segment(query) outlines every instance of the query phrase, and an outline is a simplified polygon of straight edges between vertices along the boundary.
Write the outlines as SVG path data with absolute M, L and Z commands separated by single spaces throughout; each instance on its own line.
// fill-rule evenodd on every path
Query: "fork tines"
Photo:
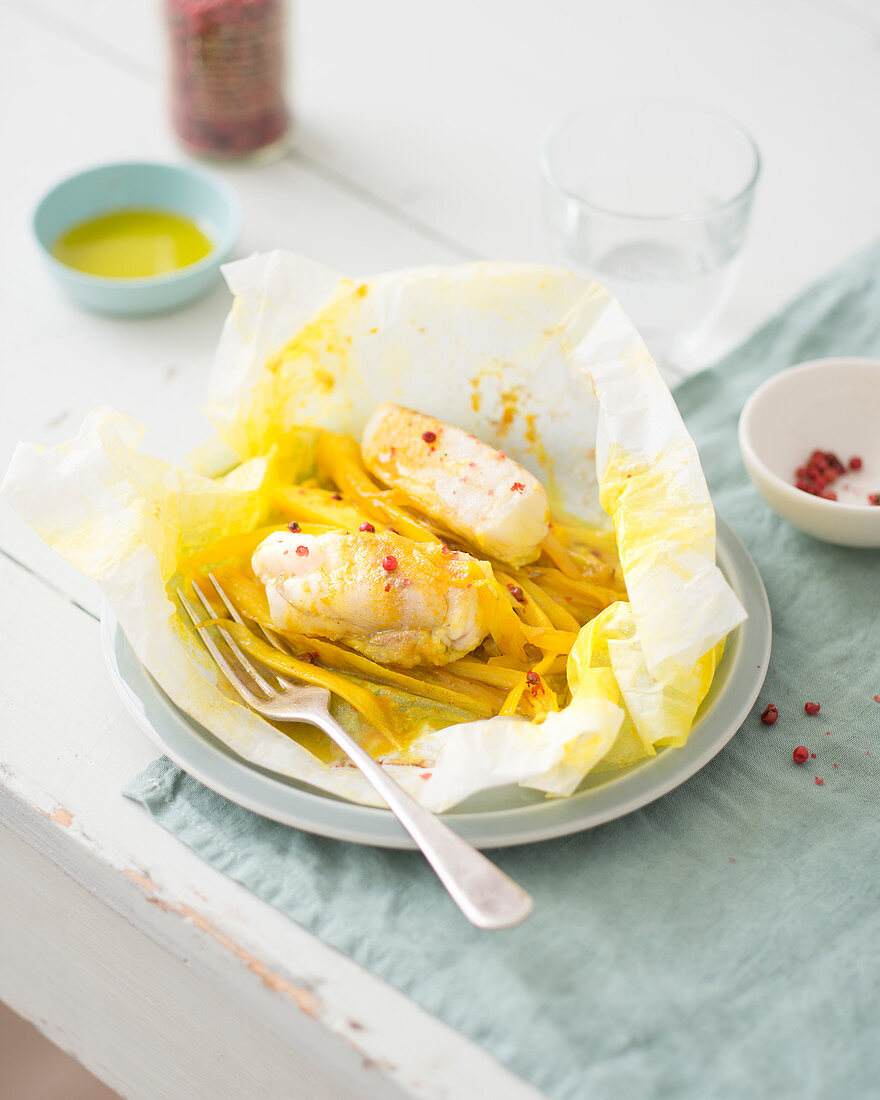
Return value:
M 179 601 L 212 657 L 231 685 L 251 704 L 259 698 L 258 690 L 270 697 L 278 690 L 261 674 L 235 641 L 220 623 L 213 622 L 209 625 L 207 620 L 201 618 L 196 607 L 179 588 L 177 594 Z M 209 601 L 197 584 L 193 584 L 194 591 L 211 620 L 216 620 L 215 612 Z M 223 640 L 237 663 L 237 668 L 211 635 L 210 625 L 215 625 L 222 634 Z

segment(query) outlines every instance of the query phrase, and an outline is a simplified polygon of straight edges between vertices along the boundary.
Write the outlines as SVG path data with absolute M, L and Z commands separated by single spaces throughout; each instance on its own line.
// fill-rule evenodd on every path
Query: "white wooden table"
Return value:
M 295 27 L 296 99 L 305 132 L 300 154 L 267 168 L 223 170 L 244 199 L 246 222 L 239 254 L 285 246 L 359 277 L 394 267 L 475 258 L 550 260 L 541 220 L 535 147 L 541 131 L 559 114 L 584 99 L 642 92 L 700 98 L 739 116 L 763 147 L 765 170 L 742 274 L 727 311 L 702 352 L 704 362 L 738 341 L 805 285 L 880 233 L 878 110 L 880 103 L 880 0 L 618 0 L 614 3 L 510 0 L 451 0 L 430 6 L 398 0 L 302 0 Z M 125 781 L 156 755 L 114 697 L 101 661 L 96 588 L 49 552 L 4 505 L 0 509 L 0 997 L 128 1098 L 528 1097 L 537 1095 L 477 1047 L 194 856 L 118 793 Z M 198 412 L 209 362 L 228 300 L 223 288 L 181 314 L 145 321 L 108 321 L 77 312 L 57 296 L 30 241 L 28 218 L 39 192 L 74 169 L 110 159 L 178 157 L 164 118 L 161 39 L 152 0 L 0 0 L 2 184 L 0 469 L 20 437 L 51 445 L 72 434 L 82 415 L 98 404 L 125 407 L 147 425 L 149 449 L 174 459 L 209 433 Z

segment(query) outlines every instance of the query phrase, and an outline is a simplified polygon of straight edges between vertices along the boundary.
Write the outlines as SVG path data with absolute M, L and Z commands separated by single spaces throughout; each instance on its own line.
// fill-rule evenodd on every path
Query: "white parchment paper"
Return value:
M 248 760 L 361 802 L 376 803 L 371 788 L 350 767 L 328 767 L 244 707 L 219 682 L 213 664 L 179 619 L 164 589 L 179 559 L 224 534 L 258 524 L 266 511 L 271 481 L 301 462 L 295 429 L 311 425 L 359 435 L 376 404 L 391 400 L 458 425 L 510 454 L 544 481 L 556 513 L 615 528 L 631 603 L 614 604 L 583 629 L 568 664 L 572 703 L 542 724 L 501 717 L 452 727 L 423 738 L 421 767 L 387 765 L 418 800 L 434 809 L 444 809 L 481 790 L 514 782 L 566 796 L 600 760 L 630 759 L 620 746 L 635 746 L 643 755 L 684 741 L 715 668 L 715 646 L 745 615 L 714 562 L 714 515 L 699 460 L 666 387 L 638 335 L 616 302 L 597 284 L 555 268 L 489 263 L 391 273 L 359 285 L 291 253 L 273 252 L 228 265 L 224 272 L 235 299 L 219 344 L 207 410 L 225 446 L 202 448 L 191 464 L 177 468 L 139 453 L 140 430 L 128 416 L 108 409 L 92 413 L 75 439 L 50 451 L 21 443 L 4 480 L 2 494 L 51 545 L 100 582 L 137 655 L 175 702 Z M 206 456 L 225 452 L 232 471 L 219 478 L 205 475 Z

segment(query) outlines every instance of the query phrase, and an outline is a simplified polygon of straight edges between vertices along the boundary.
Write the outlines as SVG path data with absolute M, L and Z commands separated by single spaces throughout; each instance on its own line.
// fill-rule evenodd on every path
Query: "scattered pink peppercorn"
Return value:
M 341 501 L 343 498 L 341 494 L 337 492 L 336 492 L 332 494 L 331 499 L 335 501 Z
M 299 660 L 309 664 L 316 664 L 319 660 L 319 655 L 315 652 L 305 652 L 307 653 L 300 654 L 298 658 Z
M 815 784 L 818 785 L 824 785 L 824 779 L 818 777 L 818 776 L 816 777 L 815 778 Z
M 874 493 L 868 495 L 869 504 L 876 506 L 880 506 L 880 493 Z
M 810 715 L 818 714 L 821 708 L 819 703 L 811 702 L 806 702 L 804 706 L 805 712 Z
M 431 444 L 435 442 L 437 438 L 436 433 L 432 431 L 428 430 L 423 433 L 421 438 L 425 443 Z
M 309 556 L 309 548 L 304 545 L 300 545 L 296 547 L 296 552 L 297 556 L 304 557 Z
M 760 720 L 765 724 L 774 724 L 778 718 L 778 708 L 773 704 L 769 704 L 765 709 L 760 716 Z
M 529 684 L 536 684 L 540 683 L 540 676 L 535 671 L 529 670 L 526 675 L 526 679 Z
M 526 598 L 522 588 L 516 585 L 508 584 L 507 587 L 514 599 L 518 602 L 522 604 L 526 603 Z
M 804 764 L 809 757 L 809 753 L 805 746 L 799 746 L 793 750 L 793 758 L 796 764 Z
M 392 572 L 398 568 L 398 559 L 393 555 L 386 555 L 382 560 L 382 566 L 385 571 Z
M 291 521 L 288 525 L 288 530 L 293 533 L 296 533 L 300 531 L 300 524 L 296 521 Z
M 525 484 L 517 481 L 511 485 L 511 491 L 521 493 L 525 490 Z
M 371 533 L 375 533 L 375 529 L 374 525 L 369 522 L 365 522 L 360 525 L 358 529 L 361 532 Z
M 850 469 L 855 471 L 861 469 L 863 465 L 863 459 L 859 456 L 854 456 L 849 459 L 848 465 Z

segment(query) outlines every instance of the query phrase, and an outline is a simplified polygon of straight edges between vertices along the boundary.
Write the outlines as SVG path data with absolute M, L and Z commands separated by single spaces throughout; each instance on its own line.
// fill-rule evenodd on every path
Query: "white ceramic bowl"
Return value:
M 739 419 L 739 443 L 746 470 L 759 493 L 777 513 L 804 532 L 822 540 L 848 546 L 880 547 L 880 507 L 868 504 L 868 493 L 880 493 L 880 360 L 863 358 L 829 358 L 811 361 L 780 372 L 758 388 L 748 400 Z M 795 472 L 816 448 L 834 452 L 845 465 L 856 454 L 864 460 L 860 471 L 848 471 L 830 486 L 838 495 L 838 501 L 825 500 L 795 488 Z

